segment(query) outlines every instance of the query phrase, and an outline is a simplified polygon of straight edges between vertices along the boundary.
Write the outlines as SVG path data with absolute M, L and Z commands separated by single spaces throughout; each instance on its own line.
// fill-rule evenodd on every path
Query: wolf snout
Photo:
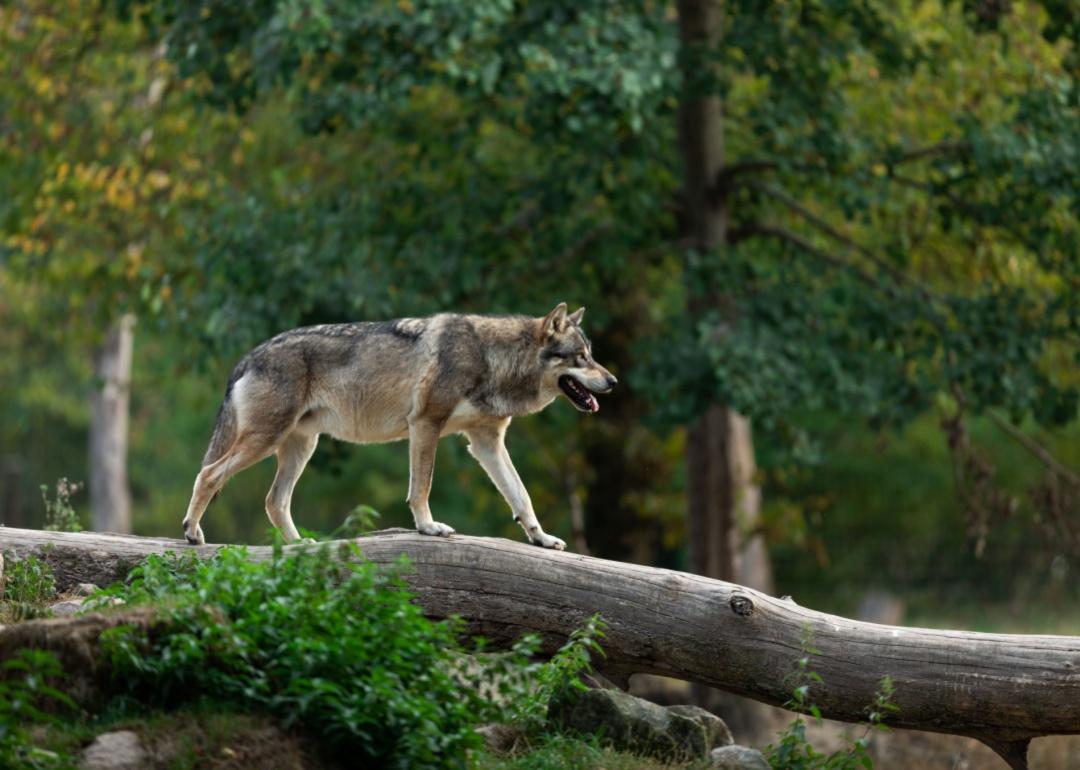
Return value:
M 598 392 L 604 393 L 608 393 L 616 386 L 618 382 L 616 377 L 608 373 L 604 378 L 604 387 Z

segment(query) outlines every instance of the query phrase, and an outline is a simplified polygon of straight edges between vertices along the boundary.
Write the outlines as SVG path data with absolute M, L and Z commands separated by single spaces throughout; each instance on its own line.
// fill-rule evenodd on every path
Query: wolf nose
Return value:
M 607 381 L 607 388 L 609 391 L 615 387 L 618 383 L 617 378 L 612 375 L 608 374 L 606 379 Z

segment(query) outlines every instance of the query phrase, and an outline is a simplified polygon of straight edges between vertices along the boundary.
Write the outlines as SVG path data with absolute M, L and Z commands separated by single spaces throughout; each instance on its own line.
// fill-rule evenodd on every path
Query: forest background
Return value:
M 115 460 L 91 434 L 123 429 L 128 460 L 103 471 L 130 493 L 130 526 L 136 533 L 175 536 L 232 364 L 255 343 L 296 325 L 456 311 L 543 314 L 560 301 L 582 306 L 597 358 L 621 379 L 594 417 L 561 403 L 513 425 L 508 444 L 547 530 L 596 555 L 701 572 L 764 586 L 814 608 L 853 616 L 882 599 L 902 607 L 901 622 L 983 630 L 1080 633 L 1080 520 L 1080 436 L 1077 424 L 1080 215 L 1080 24 L 1065 2 L 798 2 L 706 4 L 401 0 L 395 3 L 205 0 L 190 3 L 28 0 L 0 5 L 0 522 L 21 527 L 43 523 L 40 485 L 97 478 L 93 465 Z M 330 533 L 359 505 L 378 510 L 380 526 L 409 526 L 405 445 L 355 447 L 324 439 L 293 501 L 298 526 Z M 439 519 L 469 534 L 522 537 L 502 500 L 456 437 L 441 443 L 431 505 Z M 274 469 L 269 460 L 233 479 L 204 520 L 211 542 L 264 543 L 269 524 L 261 509 Z M 98 423 L 112 352 L 133 334 L 129 425 Z M 71 498 L 88 529 L 126 505 L 122 494 L 96 513 L 84 489 Z

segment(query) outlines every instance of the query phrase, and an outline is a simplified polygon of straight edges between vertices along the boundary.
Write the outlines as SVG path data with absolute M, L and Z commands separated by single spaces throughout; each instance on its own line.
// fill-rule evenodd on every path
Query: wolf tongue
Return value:
M 588 393 L 588 396 L 592 413 L 595 413 L 599 411 L 599 404 L 596 398 L 592 393 Z

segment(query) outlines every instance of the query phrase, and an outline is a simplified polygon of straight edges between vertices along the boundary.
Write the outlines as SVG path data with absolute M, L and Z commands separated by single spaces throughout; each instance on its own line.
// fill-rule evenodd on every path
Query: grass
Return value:
M 477 754 L 472 767 L 476 770 L 580 770 L 584 768 L 603 768 L 607 770 L 706 770 L 710 762 L 703 760 L 687 763 L 672 763 L 632 754 L 614 751 L 603 747 L 595 740 L 584 741 L 576 738 L 557 734 L 549 734 L 537 738 L 525 753 L 512 757 L 501 757 L 488 753 Z

